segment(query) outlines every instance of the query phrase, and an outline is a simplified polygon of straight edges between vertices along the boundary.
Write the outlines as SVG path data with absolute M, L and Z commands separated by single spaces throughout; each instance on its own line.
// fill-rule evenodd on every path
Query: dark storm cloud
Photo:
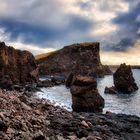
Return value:
M 0 0 L 0 38 L 7 38 L 3 41 L 6 41 L 10 43 L 15 42 L 13 43 L 19 42 L 25 45 L 29 44 L 38 46 L 40 48 L 44 47 L 45 48 L 49 47 L 60 48 L 67 44 L 78 42 L 91 41 L 97 41 L 101 42 L 101 47 L 105 50 L 124 51 L 134 44 L 139 39 L 140 31 L 139 26 L 140 28 L 140 0 L 107 0 L 72 0 L 68 1 L 64 0 L 43 0 L 39 1 L 33 0 L 21 0 L 19 3 L 19 0 Z
M 138 39 L 140 39 L 139 28 L 140 30 L 140 19 L 138 20 L 139 15 L 140 17 L 140 2 L 136 5 L 133 7 L 131 7 L 131 5 L 132 1 L 128 1 L 130 2 L 130 7 L 128 12 L 121 14 L 118 15 L 112 22 L 117 25 L 119 26 L 119 30 L 115 34 L 116 38 L 119 38 L 119 40 L 114 43 L 111 43 L 103 48 L 106 50 L 121 51 L 125 51 L 130 47 L 131 47 L 135 44 Z
M 4 28 L 5 29 L 5 33 L 10 34 L 10 41 L 15 41 L 19 38 L 23 40 L 21 41 L 24 43 L 35 44 L 43 46 L 47 46 L 46 42 L 50 42 L 62 40 L 63 37 L 63 40 L 68 39 L 68 35 L 71 33 L 73 33 L 73 34 L 79 31 L 84 34 L 92 25 L 92 22 L 85 18 L 80 16 L 71 15 L 70 14 L 66 20 L 68 20 L 68 25 L 63 27 L 53 28 L 49 26 L 40 26 L 23 22 L 19 21 L 14 20 L 16 19 L 10 19 L 12 18 L 7 19 L 1 18 L 0 21 L 0 27 Z
M 124 38 L 120 40 L 117 44 L 113 43 L 107 44 L 104 49 L 107 51 L 115 51 L 120 52 L 125 51 L 131 46 L 135 44 L 135 40 L 128 38 Z

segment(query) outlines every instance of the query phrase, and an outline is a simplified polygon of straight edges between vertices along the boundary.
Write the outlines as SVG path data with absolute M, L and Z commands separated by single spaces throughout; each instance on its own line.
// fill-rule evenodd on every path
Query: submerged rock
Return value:
M 31 83 L 36 81 L 37 80 L 37 76 L 38 72 L 36 64 L 34 57 L 30 52 L 26 51 L 17 50 L 12 47 L 6 46 L 4 42 L 0 42 L 0 86 L 1 88 L 5 88 L 7 89 L 11 88 L 13 84 L 19 84 L 23 83 L 23 84 L 27 83 Z
M 74 76 L 72 84 L 70 89 L 72 96 L 72 107 L 73 111 L 80 112 L 101 112 L 104 106 L 104 100 L 98 92 L 97 88 L 97 84 L 96 82 L 93 78 L 89 77 L 81 76 Z
M 138 90 L 138 87 L 136 83 L 135 84 L 135 79 L 134 79 L 132 71 L 130 66 L 125 64 L 126 63 L 120 65 L 120 66 L 113 75 L 114 83 L 115 86 L 118 91 L 124 93 L 130 93 L 135 91 Z

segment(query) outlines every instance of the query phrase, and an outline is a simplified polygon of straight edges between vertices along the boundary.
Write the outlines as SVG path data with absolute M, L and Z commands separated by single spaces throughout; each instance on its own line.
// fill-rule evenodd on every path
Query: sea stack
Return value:
M 68 77 L 69 73 L 73 73 L 76 75 L 90 76 L 99 77 L 103 76 L 106 74 L 110 74 L 111 72 L 108 66 L 104 66 L 101 64 L 99 52 L 100 50 L 100 44 L 97 42 L 89 42 L 85 43 L 79 43 L 66 46 L 60 50 L 50 53 L 51 54 L 42 55 L 42 59 L 40 56 L 37 60 L 37 61 L 39 68 L 40 75 L 54 75 L 52 76 L 58 75 L 62 75 Z
M 102 112 L 102 110 L 104 106 L 104 100 L 98 92 L 97 88 L 97 84 L 96 80 L 91 77 L 86 76 L 82 76 L 78 75 L 77 76 L 73 76 L 73 79 L 70 85 L 70 91 L 72 95 L 72 107 L 73 111 L 80 112 Z
M 31 52 L 25 51 L 17 50 L 12 47 L 6 46 L 4 42 L 0 42 L 0 88 L 3 88 L 8 89 L 6 88 L 11 88 L 13 84 L 20 84 L 31 83 L 36 82 L 38 73 L 37 67 L 34 56 L 30 53 Z
M 138 87 L 136 83 L 135 82 L 135 78 L 134 80 L 133 74 L 131 68 L 131 66 L 130 65 L 126 65 L 125 62 L 123 65 L 122 63 L 113 75 L 114 83 L 115 87 L 119 92 L 126 93 L 130 93 L 135 91 L 138 90 Z

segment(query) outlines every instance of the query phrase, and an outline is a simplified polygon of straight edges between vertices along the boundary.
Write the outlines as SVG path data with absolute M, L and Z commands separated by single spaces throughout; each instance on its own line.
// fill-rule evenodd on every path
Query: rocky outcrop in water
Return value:
M 101 64 L 99 52 L 100 50 L 99 43 L 92 42 L 90 43 L 80 43 L 67 46 L 62 49 L 49 54 L 45 57 L 44 55 L 43 58 L 36 59 L 39 66 L 40 75 L 63 75 L 67 77 L 70 72 L 72 72 L 77 75 L 78 74 L 85 76 L 83 75 L 88 75 L 96 77 L 104 76 L 106 74 L 110 74 L 111 72 L 108 66 L 104 66 Z
M 105 87 L 105 89 L 104 93 L 109 94 L 117 94 L 118 93 L 117 89 L 113 86 L 111 87 Z
M 65 79 L 64 78 L 52 77 L 48 80 L 38 81 L 37 86 L 38 87 L 51 87 L 60 85 L 65 84 Z
M 98 92 L 97 88 L 97 84 L 95 80 L 94 79 L 90 77 L 80 76 L 73 76 L 73 79 L 71 83 L 70 90 L 70 91 L 72 95 L 72 109 L 77 112 L 101 112 L 104 106 L 104 100 L 100 95 Z
M 15 84 L 22 84 L 35 82 L 37 79 L 38 72 L 36 64 L 34 57 L 30 52 L 26 51 L 17 50 L 12 47 L 6 46 L 4 42 L 0 42 L 0 88 L 4 88 L 8 89 L 12 88 L 12 85 Z
M 14 91 L 10 91 L 0 90 L 0 140 L 139 140 L 140 136 L 140 118 L 136 116 L 120 114 L 116 114 L 109 112 L 105 114 L 85 113 L 81 113 L 69 112 L 59 107 L 55 107 L 47 101 L 34 98 L 34 97 L 30 98 L 21 93 L 16 92 Z
M 124 64 L 121 64 L 120 66 L 113 75 L 114 83 L 114 84 L 116 88 L 119 92 L 128 93 L 130 93 L 134 91 L 138 90 L 138 87 L 136 83 L 135 82 L 131 68 L 128 64 L 127 66 L 124 62 Z

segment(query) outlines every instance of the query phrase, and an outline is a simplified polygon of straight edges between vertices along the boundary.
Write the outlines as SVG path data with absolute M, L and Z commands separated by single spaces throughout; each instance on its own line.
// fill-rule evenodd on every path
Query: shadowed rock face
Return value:
M 71 84 L 70 89 L 72 96 L 72 107 L 73 111 L 80 112 L 102 112 L 102 110 L 104 106 L 104 100 L 100 95 L 98 92 L 97 87 L 97 83 L 93 78 L 84 76 L 74 76 Z
M 6 88 L 6 86 L 14 84 L 26 83 L 30 82 L 29 83 L 35 82 L 37 77 L 38 71 L 37 73 L 37 68 L 34 57 L 30 52 L 26 51 L 17 50 L 12 47 L 10 47 L 6 46 L 4 42 L 0 42 L 0 84 L 1 88 Z
M 121 64 L 120 66 L 113 75 L 114 80 L 114 84 L 117 90 L 124 93 L 130 93 L 137 90 L 138 88 L 133 77 L 132 70 L 131 72 L 131 67 L 127 65 L 124 63 L 125 64 Z
M 47 75 L 60 75 L 69 76 L 67 75 L 71 72 L 75 74 L 95 76 L 95 77 L 102 76 L 106 74 L 110 74 L 111 72 L 107 66 L 103 66 L 100 61 L 99 50 L 100 50 L 99 45 L 99 43 L 94 43 L 90 42 L 92 43 L 83 43 L 75 44 L 68 46 L 67 46 L 60 50 L 53 53 L 48 56 L 41 59 L 37 60 L 38 64 L 39 64 L 40 74 Z

